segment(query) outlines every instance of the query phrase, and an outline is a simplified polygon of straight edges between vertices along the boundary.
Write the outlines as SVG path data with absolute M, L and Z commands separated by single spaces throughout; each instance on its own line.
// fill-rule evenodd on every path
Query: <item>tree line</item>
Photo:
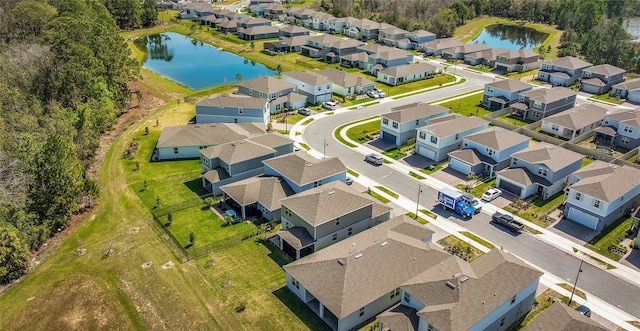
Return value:
M 95 0 L 0 0 L 0 283 L 6 283 L 23 275 L 29 265 L 30 252 L 38 249 L 44 240 L 67 226 L 72 215 L 98 194 L 97 184 L 86 175 L 99 144 L 100 135 L 112 126 L 131 98 L 132 93 L 126 84 L 139 76 L 139 64 L 129 56 L 130 50 L 119 34 L 119 27 L 103 2 Z M 141 6 L 141 1 L 132 1 L 136 8 Z
M 440 38 L 451 37 L 457 27 L 465 24 L 467 20 L 484 15 L 494 16 L 517 20 L 554 25 L 564 31 L 559 49 L 559 56 L 584 56 L 586 60 L 595 64 L 607 63 L 640 73 L 640 51 L 635 49 L 630 36 L 625 30 L 624 18 L 640 16 L 640 1 L 628 0 L 322 0 L 319 5 L 326 11 L 340 17 L 346 16 L 363 17 L 381 22 L 385 22 L 410 31 L 421 29 L 429 30 Z M 545 53 L 543 48 L 541 56 Z

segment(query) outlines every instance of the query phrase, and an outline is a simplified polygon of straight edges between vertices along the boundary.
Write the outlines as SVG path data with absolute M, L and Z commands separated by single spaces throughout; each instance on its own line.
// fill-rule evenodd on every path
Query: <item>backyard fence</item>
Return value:
M 204 206 L 204 199 L 214 196 L 211 194 L 207 194 L 194 199 L 188 200 L 175 204 L 163 207 L 160 207 L 152 209 L 151 212 L 155 217 L 159 218 L 164 216 L 170 213 L 174 213 L 180 211 L 198 206 Z

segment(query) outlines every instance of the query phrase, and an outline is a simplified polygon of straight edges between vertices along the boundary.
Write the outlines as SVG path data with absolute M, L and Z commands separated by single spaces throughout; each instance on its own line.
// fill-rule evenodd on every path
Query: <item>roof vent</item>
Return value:
M 388 243 L 389 242 L 385 241 L 381 243 L 380 246 L 383 247 L 387 245 Z
M 463 274 L 459 272 L 455 274 L 454 273 L 453 278 L 458 278 Z
M 328 194 L 331 195 L 335 193 L 335 191 L 329 191 Z
M 340 259 L 339 260 L 338 258 L 337 263 L 343 266 L 346 264 L 344 260 Z
M 456 288 L 456 285 L 449 281 L 447 281 L 446 284 L 449 288 L 454 289 Z
M 469 278 L 468 276 L 462 276 L 464 277 L 460 278 L 460 283 L 462 283 L 466 282 Z
M 307 167 L 310 167 L 314 165 L 313 163 L 309 163 L 308 165 L 307 163 Z
M 361 253 L 357 254 L 353 257 L 356 259 L 360 259 L 358 258 L 362 257 L 363 254 Z

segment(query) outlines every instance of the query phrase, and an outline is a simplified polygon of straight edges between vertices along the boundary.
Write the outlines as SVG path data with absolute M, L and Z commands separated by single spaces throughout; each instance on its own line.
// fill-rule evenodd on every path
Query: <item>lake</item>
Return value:
M 235 54 L 223 51 L 215 47 L 177 33 L 169 32 L 138 38 L 135 42 L 138 47 L 147 51 L 147 55 L 142 67 L 187 87 L 191 89 L 200 89 L 237 81 L 238 73 L 243 81 L 267 75 L 275 75 L 276 71 L 270 69 L 263 65 L 244 58 Z
M 494 24 L 484 28 L 478 37 L 468 43 L 481 43 L 493 48 L 503 48 L 511 50 L 518 50 L 523 48 L 529 50 L 542 44 L 548 35 L 546 34 L 530 28 L 519 26 L 498 24 Z

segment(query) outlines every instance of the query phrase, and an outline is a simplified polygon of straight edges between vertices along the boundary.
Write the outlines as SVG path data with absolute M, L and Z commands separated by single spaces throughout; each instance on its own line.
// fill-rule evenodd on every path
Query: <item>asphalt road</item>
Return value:
M 331 134 L 336 127 L 349 122 L 389 112 L 391 107 L 418 101 L 428 102 L 482 88 L 487 83 L 493 81 L 491 77 L 457 69 L 457 73 L 469 79 L 466 83 L 389 102 L 331 116 L 313 122 L 305 129 L 304 138 L 309 145 L 319 151 L 323 151 L 323 142 L 326 141 L 326 157 L 339 157 L 346 166 L 378 182 L 382 185 L 416 202 L 418 182 L 407 174 L 400 173 L 384 165 L 377 167 L 363 161 L 363 156 L 336 141 Z M 469 221 L 452 216 L 450 211 L 444 211 L 439 207 L 433 207 L 437 192 L 428 187 L 423 187 L 423 192 L 420 196 L 421 205 L 443 216 L 448 217 L 469 230 L 558 277 L 572 284 L 575 279 L 580 262 L 578 258 L 536 239 L 534 235 L 523 233 L 515 236 L 507 230 L 489 222 L 490 216 L 481 213 L 475 216 Z M 590 293 L 632 315 L 640 317 L 640 305 L 638 301 L 640 294 L 640 288 L 585 262 L 578 284 L 578 287 Z

